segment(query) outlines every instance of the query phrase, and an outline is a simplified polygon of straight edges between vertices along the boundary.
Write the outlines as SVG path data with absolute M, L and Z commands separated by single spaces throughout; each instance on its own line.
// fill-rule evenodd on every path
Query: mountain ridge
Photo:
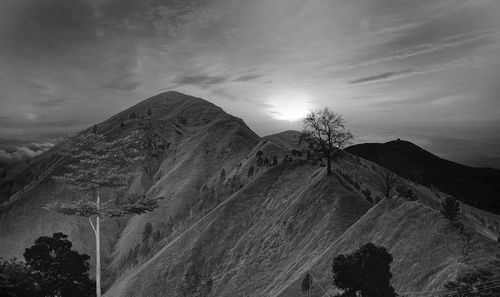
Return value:
M 394 284 L 400 292 L 437 288 L 470 265 L 455 265 L 460 254 L 454 250 L 449 256 L 435 259 L 438 267 L 419 267 L 418 272 L 404 276 L 398 275 L 407 267 L 418 264 L 419 251 L 412 248 L 411 241 L 423 236 L 422 249 L 430 253 L 438 253 L 443 240 L 456 245 L 462 244 L 463 237 L 443 228 L 447 223 L 438 211 L 442 193 L 403 178 L 400 184 L 411 189 L 417 194 L 417 202 L 407 201 L 401 197 L 376 203 L 381 194 L 375 179 L 383 169 L 377 164 L 348 152 L 334 164 L 334 175 L 328 176 L 318 162 L 290 153 L 304 148 L 296 143 L 299 132 L 288 131 L 260 138 L 240 119 L 226 113 L 220 108 L 202 99 L 175 92 L 165 92 L 149 98 L 81 132 L 90 133 L 94 130 L 112 139 L 125 136 L 136 130 L 141 131 L 145 139 L 145 158 L 126 194 L 140 193 L 152 198 L 162 197 L 156 210 L 144 215 L 106 220 L 103 225 L 103 240 L 104 286 L 108 297 L 151 296 L 297 296 L 301 294 L 298 285 L 310 262 L 325 288 L 332 290 L 328 266 L 333 255 L 354 249 L 361 242 L 370 240 L 387 247 L 396 256 Z M 0 255 L 6 257 L 18 255 L 39 236 L 61 231 L 69 234 L 75 248 L 93 257 L 92 232 L 85 219 L 65 216 L 45 211 L 41 206 L 58 199 L 78 199 L 79 195 L 46 178 L 22 196 L 8 208 L 0 211 Z M 470 218 L 480 216 L 493 226 L 499 219 L 465 205 L 463 222 L 480 247 L 491 245 L 480 254 L 491 261 L 499 258 L 492 251 L 498 248 L 490 231 L 476 226 Z M 53 163 L 58 154 L 56 146 L 14 173 L 21 178 L 31 169 L 42 168 Z M 103 193 L 103 200 L 112 202 L 121 199 L 107 188 Z M 153 232 L 146 236 L 144 231 L 149 223 Z M 316 289 L 311 296 L 318 297 L 324 294 Z M 25 178 L 29 181 L 40 175 L 34 174 Z M 429 276 L 414 283 L 422 274 Z
M 500 170 L 489 168 L 477 168 L 464 165 L 441 158 L 429 152 L 410 142 L 401 140 L 397 140 L 384 143 L 373 143 L 359 144 L 348 147 L 345 151 L 385 166 L 402 176 L 416 181 L 427 186 L 434 186 L 470 205 L 498 214 L 500 214 L 500 182 Z

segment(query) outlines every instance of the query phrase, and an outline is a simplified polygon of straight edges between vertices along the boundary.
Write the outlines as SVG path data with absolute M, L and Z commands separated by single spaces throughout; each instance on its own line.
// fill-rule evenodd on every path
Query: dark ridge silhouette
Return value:
M 500 170 L 489 168 L 479 168 L 467 166 L 443 159 L 429 152 L 410 142 L 401 140 L 396 140 L 385 143 L 369 143 L 354 145 L 346 148 L 346 151 L 353 154 L 385 166 L 402 176 L 427 186 L 434 186 L 440 190 L 447 193 L 468 204 L 500 215 Z

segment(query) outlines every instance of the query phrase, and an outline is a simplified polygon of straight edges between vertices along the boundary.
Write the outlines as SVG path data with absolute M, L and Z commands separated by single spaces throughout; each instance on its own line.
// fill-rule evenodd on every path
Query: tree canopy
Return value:
M 332 271 L 334 275 L 333 284 L 344 292 L 339 296 L 346 297 L 386 297 L 397 296 L 394 289 L 390 283 L 392 276 L 390 269 L 390 265 L 393 259 L 390 253 L 383 247 L 377 246 L 372 243 L 366 243 L 353 253 L 348 255 L 339 255 L 333 259 Z
M 448 219 L 453 223 L 457 221 L 459 221 L 458 220 L 460 216 L 460 203 L 454 198 L 450 196 L 449 196 L 442 200 L 441 207 L 441 213 Z
M 143 159 L 141 155 L 143 144 L 140 133 L 136 131 L 130 135 L 114 140 L 108 140 L 104 135 L 91 133 L 77 135 L 65 141 L 62 151 L 69 163 L 63 171 L 53 176 L 55 180 L 65 183 L 68 187 L 73 188 L 87 195 L 75 202 L 70 203 L 64 202 L 56 202 L 49 204 L 46 208 L 68 215 L 75 215 L 87 217 L 96 216 L 118 217 L 128 214 L 139 214 L 154 210 L 158 205 L 157 199 L 149 199 L 144 195 L 130 196 L 126 201 L 122 202 L 118 206 L 96 201 L 92 198 L 99 190 L 105 187 L 111 187 L 122 193 L 128 185 L 130 179 L 134 174 L 133 166 Z
M 25 249 L 24 256 L 27 264 L 34 272 L 34 277 L 39 284 L 43 296 L 77 297 L 92 296 L 95 285 L 93 281 L 89 278 L 89 272 L 90 266 L 88 262 L 91 258 L 85 254 L 80 254 L 76 251 L 71 249 L 72 244 L 67 238 L 68 236 L 62 233 L 54 233 L 52 237 L 44 236 L 38 238 L 33 246 Z
M 17 259 L 6 260 L 0 259 L 0 296 L 5 297 L 41 297 L 38 287 L 33 277 L 32 272 L 28 266 L 24 263 L 17 261 Z

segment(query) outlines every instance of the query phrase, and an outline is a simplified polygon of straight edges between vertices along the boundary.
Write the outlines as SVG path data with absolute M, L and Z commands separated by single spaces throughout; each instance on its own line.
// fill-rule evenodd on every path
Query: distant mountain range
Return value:
M 334 291 L 331 278 L 331 263 L 334 256 L 355 250 L 363 243 L 370 242 L 386 247 L 394 259 L 391 269 L 393 275 L 392 284 L 401 295 L 408 292 L 442 290 L 444 282 L 455 279 L 460 272 L 481 268 L 488 269 L 500 260 L 498 236 L 500 217 L 468 205 L 462 205 L 465 229 L 463 233 L 450 229 L 450 223 L 439 213 L 441 192 L 416 182 L 402 180 L 400 185 L 414 190 L 418 201 L 410 201 L 401 197 L 379 200 L 381 193 L 376 181 L 383 168 L 370 160 L 371 156 L 358 157 L 366 146 L 352 146 L 343 158 L 334 163 L 334 175 L 328 176 L 320 163 L 296 156 L 290 159 L 292 149 L 301 149 L 297 143 L 298 132 L 289 131 L 260 138 L 242 121 L 205 100 L 176 92 L 165 92 L 152 97 L 79 133 L 101 133 L 111 139 L 123 137 L 137 130 L 143 133 L 145 140 L 144 161 L 136 170 L 137 175 L 131 183 L 126 194 L 143 193 L 152 198 L 161 197 L 160 205 L 153 213 L 117 219 L 106 219 L 103 224 L 102 245 L 106 297 L 158 296 L 279 297 L 301 297 L 300 283 L 308 269 L 315 278 L 311 296 L 319 297 Z M 50 178 L 51 174 L 63 169 L 66 164 L 56 146 L 9 171 L 0 181 L 0 258 L 18 257 L 38 236 L 61 232 L 69 234 L 75 248 L 94 257 L 92 230 L 85 219 L 57 214 L 41 208 L 52 201 L 71 201 L 82 196 Z M 429 153 L 422 155 L 419 148 L 406 142 L 410 154 L 391 158 L 410 164 L 407 177 L 425 179 L 439 188 L 440 174 L 428 175 L 428 168 L 442 168 L 446 162 Z M 117 203 L 122 199 L 109 190 L 104 190 L 101 197 L 105 203 Z M 480 177 L 476 177 L 476 184 L 470 183 L 468 192 L 480 191 L 485 185 L 479 183 Z M 471 205 L 487 200 L 467 198 Z M 150 223 L 153 232 L 143 232 Z M 373 151 L 370 144 L 366 150 Z
M 440 158 L 410 142 L 401 140 L 396 140 L 385 143 L 369 143 L 354 145 L 347 148 L 346 151 L 353 154 L 377 163 L 388 168 L 402 176 L 427 186 L 434 186 L 444 192 L 448 193 L 466 203 L 500 215 L 500 170 L 489 168 L 476 168 L 463 165 Z

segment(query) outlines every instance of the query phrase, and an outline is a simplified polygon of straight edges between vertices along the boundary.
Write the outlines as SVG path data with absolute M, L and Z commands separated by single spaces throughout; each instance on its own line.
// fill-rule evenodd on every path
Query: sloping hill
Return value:
M 147 148 L 145 152 L 146 158 L 127 194 L 145 192 L 152 197 L 164 197 L 159 208 L 152 214 L 129 218 L 105 220 L 103 230 L 103 261 L 110 263 L 107 273 L 110 281 L 124 269 L 149 251 L 154 239 L 143 240 L 143 231 L 146 223 L 152 224 L 157 241 L 185 228 L 203 212 L 214 207 L 250 179 L 246 178 L 228 180 L 223 172 L 233 172 L 233 176 L 243 173 L 237 170 L 240 163 L 261 140 L 242 120 L 227 114 L 220 108 L 202 99 L 189 96 L 176 92 L 166 92 L 148 99 L 80 133 L 88 133 L 93 130 L 110 138 L 122 137 L 138 129 L 144 134 Z M 61 231 L 69 234 L 77 249 L 92 256 L 94 252 L 90 228 L 86 220 L 60 215 L 41 208 L 51 201 L 78 199 L 79 194 L 67 191 L 63 184 L 57 184 L 49 178 L 40 180 L 28 191 L 24 192 L 0 212 L 0 257 L 21 257 L 25 247 L 29 246 L 39 236 Z M 44 176 L 58 158 L 58 146 L 33 159 L 28 165 L 17 168 L 0 182 L 4 202 L 40 177 Z M 102 195 L 104 201 L 117 199 L 109 190 Z M 129 258 L 130 253 L 136 246 L 141 250 L 133 259 Z M 62 170 L 63 164 L 54 170 Z M 3 185 L 11 185 L 7 190 Z
M 275 134 L 269 135 L 264 137 L 265 140 L 271 141 L 281 146 L 287 150 L 290 151 L 295 149 L 296 150 L 300 150 L 303 148 L 305 148 L 305 144 L 299 145 L 299 138 L 301 133 L 297 131 L 293 130 L 289 130 Z
M 307 263 L 326 248 L 364 213 L 371 207 L 361 196 L 344 187 L 337 176 L 327 177 L 321 168 L 311 166 L 302 161 L 277 166 L 252 182 L 234 195 L 159 252 L 156 256 L 120 281 L 107 292 L 105 296 L 270 296 L 280 289 L 285 280 L 294 275 L 295 271 Z
M 334 257 L 339 254 L 350 253 L 363 244 L 369 242 L 386 247 L 393 256 L 394 260 L 391 266 L 391 271 L 393 275 L 392 284 L 400 295 L 409 296 L 435 296 L 439 293 L 443 293 L 442 283 L 455 278 L 458 272 L 474 267 L 487 267 L 500 263 L 500 243 L 491 240 L 476 233 L 468 227 L 463 233 L 451 228 L 449 222 L 437 211 L 414 202 L 410 202 L 402 199 L 383 200 L 375 206 L 321 254 L 314 259 L 312 267 L 312 273 L 317 283 L 314 287 L 312 296 L 324 296 L 324 291 L 334 292 L 332 281 L 331 266 Z M 308 267 L 303 267 L 301 271 L 288 281 L 283 290 L 279 294 L 269 295 L 287 297 L 302 296 L 299 289 L 302 278 Z M 408 292 L 423 292 L 423 293 L 412 293 Z
M 484 266 L 500 260 L 500 244 L 475 232 L 465 219 L 466 231 L 462 234 L 450 227 L 449 222 L 434 208 L 439 206 L 429 189 L 403 181 L 407 186 L 414 187 L 419 197 L 419 202 L 410 202 L 400 198 L 384 200 L 367 212 L 371 206 L 359 191 L 367 188 L 376 193 L 373 183 L 374 174 L 380 169 L 372 163 L 347 156 L 345 160 L 335 165 L 335 175 L 331 177 L 325 176 L 323 168 L 309 165 L 305 160 L 281 164 L 254 180 L 173 240 L 147 262 L 124 276 L 107 292 L 106 296 L 301 296 L 300 283 L 311 264 L 313 273 L 320 285 L 316 285 L 312 296 L 324 296 L 324 290 L 332 290 L 330 267 L 333 257 L 340 253 L 351 252 L 363 243 L 372 242 L 387 247 L 395 259 L 392 269 L 394 275 L 393 284 L 398 292 L 423 291 L 442 289 L 443 283 L 455 278 L 458 272 L 471 267 Z
M 405 141 L 397 140 L 381 144 L 379 143 L 370 143 L 354 145 L 345 149 L 350 153 L 383 165 L 389 168 L 400 175 L 427 186 L 433 185 L 442 191 L 447 193 L 468 204 L 500 215 L 500 170 L 489 168 L 478 168 L 470 167 L 442 159 L 426 151 L 412 143 Z

